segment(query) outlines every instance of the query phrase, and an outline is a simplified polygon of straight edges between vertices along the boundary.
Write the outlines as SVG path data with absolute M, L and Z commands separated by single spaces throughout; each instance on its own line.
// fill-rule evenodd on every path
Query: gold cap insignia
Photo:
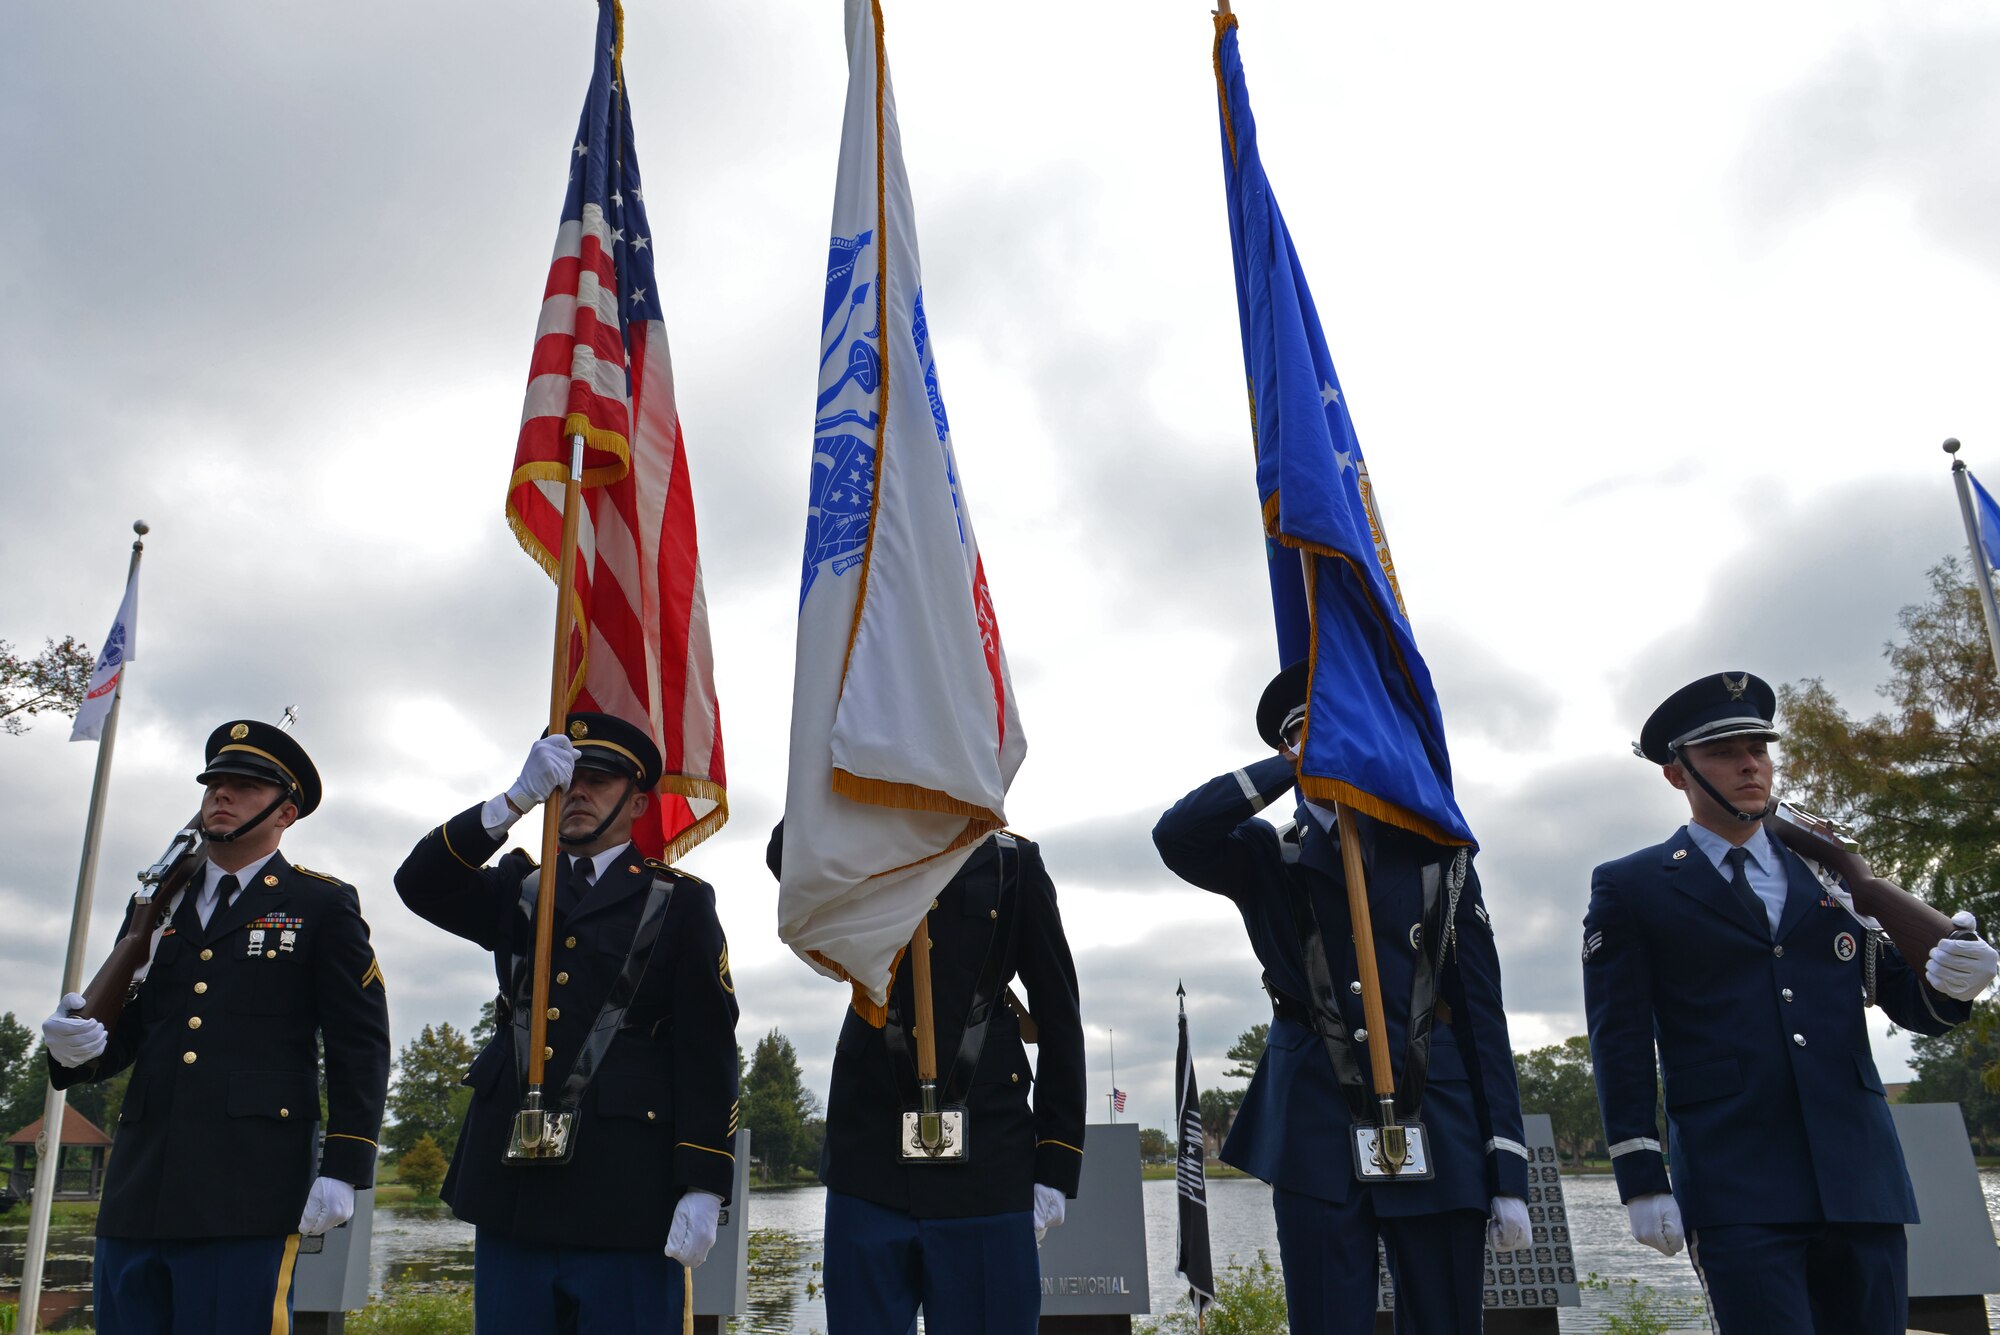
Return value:
M 274 874 L 266 874 L 263 878 L 263 884 L 269 887 L 276 887 L 279 883 L 278 877 Z
M 588 728 L 585 722 L 581 720 L 570 722 L 568 732 L 572 739 L 580 740 L 588 736 Z
M 239 722 L 231 728 L 229 735 L 232 740 L 241 741 L 249 735 L 249 729 L 247 724 Z
M 1724 686 L 1728 691 L 1732 700 L 1741 700 L 1746 692 L 1749 678 L 1748 672 L 1732 680 L 1726 673 L 1721 675 L 1721 679 Z

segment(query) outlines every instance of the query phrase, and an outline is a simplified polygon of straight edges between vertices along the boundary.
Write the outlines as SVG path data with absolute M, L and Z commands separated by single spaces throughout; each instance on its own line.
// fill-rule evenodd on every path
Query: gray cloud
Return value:
M 1852 37 L 1828 56 L 1798 85 L 1774 100 L 1744 145 L 1737 185 L 1741 207 L 1751 227 L 1764 235 L 1858 195 L 1889 188 L 1909 198 L 1916 222 L 1945 244 L 1992 268 L 2000 266 L 2000 246 L 1990 222 L 2000 204 L 2000 93 L 1989 76 L 2000 58 L 2000 28 L 1985 14 L 1950 30 L 1918 30 L 1893 17 L 1872 32 Z

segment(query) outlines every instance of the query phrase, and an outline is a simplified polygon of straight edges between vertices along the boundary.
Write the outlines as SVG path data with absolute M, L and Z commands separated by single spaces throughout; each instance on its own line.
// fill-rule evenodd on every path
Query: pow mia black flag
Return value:
M 1190 1286 L 1190 1300 L 1199 1321 L 1214 1299 L 1214 1285 L 1205 1184 L 1205 1140 L 1200 1111 L 1198 1087 L 1192 1063 L 1185 1009 L 1185 988 L 1177 987 L 1180 1004 L 1176 1084 L 1178 1119 L 1176 1275 Z

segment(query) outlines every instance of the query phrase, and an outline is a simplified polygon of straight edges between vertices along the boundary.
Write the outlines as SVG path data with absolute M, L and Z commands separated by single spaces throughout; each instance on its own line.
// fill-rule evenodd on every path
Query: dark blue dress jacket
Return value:
M 1745 903 L 1682 827 L 1672 839 L 1596 868 L 1584 928 L 1584 980 L 1594 1073 L 1616 1179 L 1623 1199 L 1670 1190 L 1656 1117 L 1657 1072 L 1663 1070 L 1673 1191 L 1687 1227 L 1820 1222 L 1915 1223 L 1915 1202 L 1867 1035 L 1867 931 L 1795 855 L 1779 846 L 1789 892 L 1774 939 L 1764 909 Z M 1939 1035 L 1969 1016 L 1971 1006 L 1932 992 L 1885 939 L 1876 962 L 1877 997 L 1889 1020 L 1919 1033 Z
M 1295 785 L 1292 763 L 1277 755 L 1202 785 L 1164 814 L 1153 839 L 1166 865 L 1185 880 L 1231 899 L 1243 917 L 1255 954 L 1278 991 L 1302 1000 L 1311 996 L 1287 894 L 1290 878 L 1301 878 L 1309 890 L 1349 1032 L 1365 1028 L 1341 856 L 1336 839 L 1301 807 L 1296 824 L 1283 834 L 1254 814 Z M 1493 1195 L 1527 1196 L 1527 1154 L 1493 936 L 1476 873 L 1468 868 L 1456 917 L 1456 946 L 1447 957 L 1437 988 L 1450 1020 L 1433 1025 L 1426 1090 L 1418 1116 L 1430 1136 L 1435 1179 L 1367 1187 L 1377 1215 L 1403 1216 L 1463 1209 L 1486 1211 Z M 1340 1204 L 1360 1188 L 1351 1163 L 1350 1116 L 1322 1040 L 1299 1022 L 1274 1017 L 1266 1048 L 1221 1155 L 1224 1161 L 1288 1190 Z M 1422 939 L 1423 868 L 1434 863 L 1448 870 L 1456 851 L 1361 815 L 1358 820 L 1369 879 L 1368 896 L 1394 1066 L 1402 1088 L 1412 982 Z M 1370 1045 L 1386 1037 L 1374 1034 L 1353 1050 L 1365 1073 Z

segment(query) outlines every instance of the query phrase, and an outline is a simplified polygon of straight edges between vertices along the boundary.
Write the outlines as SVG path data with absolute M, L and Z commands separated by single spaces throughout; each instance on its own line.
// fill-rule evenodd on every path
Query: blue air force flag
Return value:
M 2000 570 L 2000 507 L 1968 468 L 1966 475 L 1971 485 L 1975 500 L 1976 525 L 1983 557 L 1989 569 Z
M 137 565 L 128 573 L 128 584 L 113 624 L 104 641 L 87 686 L 84 700 L 74 721 L 70 740 L 101 740 L 105 722 L 122 681 L 123 670 L 136 656 Z
M 879 1023 L 894 965 L 939 891 L 984 836 L 1004 824 L 1003 801 L 1026 748 L 939 385 L 932 331 L 926 319 L 913 213 L 885 59 L 880 8 L 869 0 L 846 0 L 850 73 L 828 259 L 799 616 L 779 911 L 779 936 L 817 969 L 855 984 L 857 1009 Z
M 1231 239 L 1256 453 L 1256 479 L 1263 515 L 1281 665 L 1311 659 L 1309 708 L 1300 767 L 1300 787 L 1306 798 L 1342 804 L 1448 845 L 1474 842 L 1454 799 L 1442 721 L 1427 668 L 1414 640 L 1369 475 L 1299 260 L 1259 159 L 1253 117 L 1238 51 L 1235 17 L 1218 14 L 1214 50 Z

